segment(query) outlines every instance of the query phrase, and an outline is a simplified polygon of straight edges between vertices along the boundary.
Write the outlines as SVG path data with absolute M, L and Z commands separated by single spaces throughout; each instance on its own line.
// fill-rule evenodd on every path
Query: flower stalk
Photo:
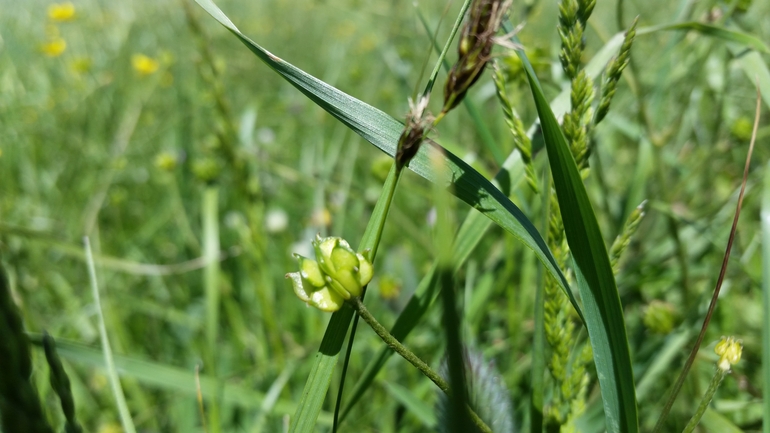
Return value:
M 374 331 L 387 345 L 411 364 L 415 367 L 441 389 L 447 396 L 451 395 L 451 390 L 448 383 L 442 377 L 423 361 L 390 334 L 386 328 L 377 321 L 364 305 L 360 298 L 356 297 L 346 301 L 356 312 Z M 467 407 L 471 419 L 479 430 L 484 433 L 492 433 L 491 429 L 485 423 L 470 407 Z
M 691 433 L 698 424 L 712 400 L 719 386 L 730 371 L 731 365 L 740 361 L 742 350 L 742 346 L 741 342 L 733 337 L 723 337 L 713 350 L 720 356 L 715 373 L 696 411 L 684 429 L 682 433 Z

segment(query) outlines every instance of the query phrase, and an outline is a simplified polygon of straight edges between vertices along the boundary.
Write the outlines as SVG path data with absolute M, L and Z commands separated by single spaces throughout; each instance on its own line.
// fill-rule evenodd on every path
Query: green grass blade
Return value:
M 758 85 L 763 100 L 766 106 L 770 108 L 770 70 L 760 54 L 756 52 L 752 52 L 739 57 L 738 61 L 746 76 L 750 81 Z M 737 50 L 733 50 L 734 54 L 738 54 Z
M 313 432 L 332 378 L 332 374 L 337 362 L 349 325 L 354 314 L 353 310 L 346 306 L 333 314 L 328 324 L 322 341 L 314 361 L 313 366 L 307 380 L 298 406 L 291 423 L 290 432 Z
M 421 281 L 404 309 L 399 315 L 390 332 L 398 341 L 403 341 L 424 315 L 437 297 L 436 270 L 435 264 Z M 455 272 L 463 265 L 486 231 L 491 225 L 491 221 L 479 212 L 470 212 L 463 222 L 454 241 L 453 254 L 452 260 Z M 344 420 L 355 405 L 361 400 L 364 393 L 371 385 L 379 372 L 393 353 L 389 347 L 383 345 L 378 353 L 368 364 L 355 386 L 348 401 L 341 414 L 340 420 Z M 505 162 L 501 171 L 496 177 L 496 181 L 502 182 L 506 180 L 507 184 L 501 186 L 505 189 L 511 189 L 523 179 L 524 166 L 518 151 L 514 151 Z
M 702 418 L 700 424 L 707 431 L 713 433 L 743 433 L 743 431 L 728 419 L 722 415 L 708 407 Z
M 103 357 L 112 391 L 114 396 L 120 417 L 123 430 L 129 433 L 135 433 L 136 431 L 134 424 L 127 406 L 125 398 L 118 376 L 112 353 L 110 346 L 101 305 L 99 290 L 90 242 L 88 237 L 84 238 L 86 259 L 87 263 L 90 282 L 98 317 L 98 327 L 101 341 Z
M 770 164 L 768 164 L 765 172 L 764 187 L 761 213 L 763 274 L 762 279 L 763 303 L 763 309 L 762 362 L 762 384 L 764 397 L 763 402 L 764 409 L 763 414 L 763 433 L 770 433 Z
M 712 25 L 699 22 L 685 22 L 679 23 L 661 25 L 643 28 L 637 31 L 637 35 L 647 34 L 661 31 L 680 30 L 695 31 L 701 34 L 731 42 L 737 43 L 766 54 L 770 53 L 770 48 L 760 39 L 748 34 L 738 31 L 719 26 Z
M 474 207 L 532 249 L 551 275 L 558 281 L 578 312 L 582 313 L 570 290 L 567 282 L 543 239 L 529 220 L 506 196 L 479 173 L 463 161 L 434 142 L 427 140 L 409 164 L 411 170 L 430 181 L 447 186 L 459 198 Z M 211 0 L 195 0 L 198 4 L 235 35 L 260 59 L 318 105 L 362 137 L 389 155 L 395 155 L 396 145 L 403 128 L 400 122 L 383 112 L 317 79 L 274 55 L 244 36 Z M 442 160 L 448 169 L 446 177 L 438 175 L 429 163 L 433 157 Z
M 566 235 L 573 259 L 576 277 L 584 308 L 586 325 L 590 336 L 605 411 L 607 431 L 612 432 L 634 433 L 638 431 L 637 409 L 634 391 L 633 374 L 622 308 L 605 244 L 597 221 L 578 170 L 560 127 L 544 95 L 536 76 L 523 51 L 518 50 L 519 55 L 525 67 L 541 123 Z
M 220 269 L 218 257 L 220 248 L 218 215 L 219 187 L 215 185 L 207 185 L 204 190 L 202 200 L 203 254 L 206 264 L 203 274 L 203 282 L 205 295 L 206 315 L 205 324 L 206 354 L 204 366 L 216 376 L 217 372 L 217 351 L 219 320 L 219 312 L 221 307 L 219 277 Z M 206 412 L 208 420 L 207 424 L 213 433 L 221 432 L 220 406 L 215 398 L 208 406 Z
M 354 314 L 353 310 L 346 306 L 340 310 L 334 313 L 327 326 L 322 342 L 316 355 L 312 369 L 304 387 L 301 399 L 291 423 L 290 432 L 313 432 L 329 387 L 334 369 L 336 365 L 347 331 Z M 381 191 L 381 193 L 358 248 L 362 252 L 367 254 L 370 261 L 374 262 L 376 251 L 399 176 L 396 172 L 394 163 L 391 169 Z
M 113 355 L 114 367 L 120 375 L 131 378 L 149 387 L 185 395 L 193 402 L 197 394 L 195 376 L 193 369 L 184 369 L 146 360 L 118 355 Z M 263 407 L 267 397 L 264 393 L 254 390 L 251 386 L 227 383 L 217 379 L 211 375 L 200 375 L 201 393 L 205 401 L 212 401 L 216 396 L 224 403 L 248 409 L 259 409 Z M 59 356 L 72 363 L 93 368 L 105 368 L 104 358 L 100 350 L 75 342 L 59 338 L 56 343 Z M 290 415 L 296 410 L 296 403 L 279 400 L 272 405 L 271 414 Z M 331 425 L 331 414 L 323 411 L 318 418 L 319 424 Z M 42 336 L 38 334 L 30 334 L 31 341 L 42 348 Z
M 394 399 L 398 401 L 423 424 L 424 427 L 433 431 L 438 423 L 434 408 L 418 397 L 410 390 L 396 383 L 388 381 L 383 381 L 382 384 L 387 391 Z

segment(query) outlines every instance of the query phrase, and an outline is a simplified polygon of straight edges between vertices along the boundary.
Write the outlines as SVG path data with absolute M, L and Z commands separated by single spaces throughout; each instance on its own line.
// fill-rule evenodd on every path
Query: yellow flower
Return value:
M 732 337 L 722 337 L 715 347 L 714 352 L 720 356 L 718 363 L 718 366 L 721 370 L 726 372 L 730 370 L 731 365 L 739 362 L 742 354 L 742 342 Z
M 60 22 L 71 21 L 75 16 L 75 7 L 73 3 L 69 2 L 65 2 L 63 3 L 53 4 L 48 7 L 48 16 L 50 20 L 56 22 Z
M 66 41 L 62 38 L 55 38 L 46 43 L 42 44 L 40 48 L 42 52 L 46 55 L 50 57 L 57 57 L 61 55 L 65 51 L 67 46 Z
M 157 71 L 159 67 L 159 63 L 154 59 L 143 54 L 134 54 L 132 57 L 132 65 L 134 69 L 139 75 L 144 76 L 152 74 Z

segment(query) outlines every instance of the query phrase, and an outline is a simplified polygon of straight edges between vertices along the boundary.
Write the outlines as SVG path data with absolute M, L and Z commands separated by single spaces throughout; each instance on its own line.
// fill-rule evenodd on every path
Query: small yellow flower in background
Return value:
M 144 76 L 150 75 L 157 71 L 159 67 L 159 62 L 152 58 L 143 54 L 134 54 L 132 57 L 132 65 L 134 69 L 139 75 Z
M 714 352 L 720 356 L 718 363 L 718 366 L 721 370 L 726 372 L 730 370 L 731 365 L 739 362 L 742 354 L 742 344 L 740 340 L 737 340 L 733 337 L 722 337 L 715 347 Z
M 65 2 L 61 3 L 53 4 L 48 7 L 48 16 L 51 21 L 58 22 L 64 22 L 73 20 L 75 16 L 75 5 L 71 2 Z
M 66 41 L 62 38 L 55 38 L 46 43 L 42 44 L 40 47 L 41 51 L 47 56 L 52 57 L 57 57 L 61 55 L 65 51 L 67 46 Z

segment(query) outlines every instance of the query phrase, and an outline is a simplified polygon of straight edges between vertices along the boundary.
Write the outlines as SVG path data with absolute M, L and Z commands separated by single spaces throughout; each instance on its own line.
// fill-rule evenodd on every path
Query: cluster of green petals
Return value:
M 371 263 L 363 254 L 355 252 L 344 239 L 337 237 L 330 237 L 322 238 L 318 235 L 312 243 L 315 251 L 316 260 L 303 257 L 295 254 L 299 262 L 300 271 L 286 274 L 287 278 L 291 279 L 295 294 L 304 302 L 323 311 L 332 312 L 339 310 L 346 300 L 360 296 L 365 285 L 369 283 L 373 275 L 373 268 Z

